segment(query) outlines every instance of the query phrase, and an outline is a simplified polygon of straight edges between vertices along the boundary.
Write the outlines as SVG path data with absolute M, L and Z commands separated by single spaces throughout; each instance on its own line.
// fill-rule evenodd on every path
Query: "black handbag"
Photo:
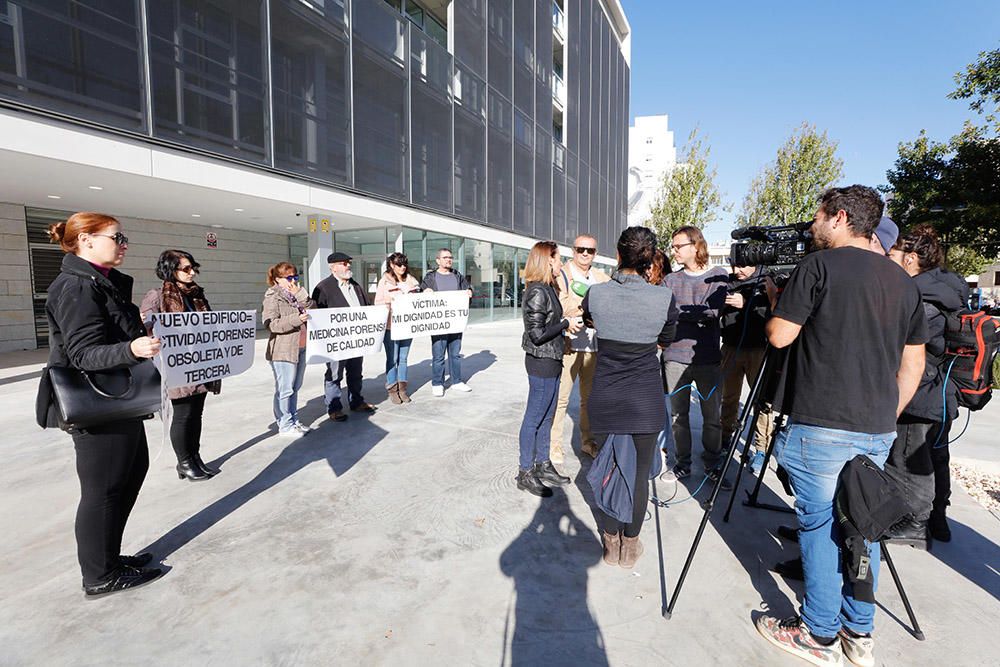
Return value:
M 151 361 L 144 360 L 134 366 L 106 371 L 84 371 L 69 367 L 50 367 L 46 369 L 61 427 L 65 430 L 81 430 L 101 424 L 130 419 L 150 417 L 161 408 L 161 380 L 159 372 Z

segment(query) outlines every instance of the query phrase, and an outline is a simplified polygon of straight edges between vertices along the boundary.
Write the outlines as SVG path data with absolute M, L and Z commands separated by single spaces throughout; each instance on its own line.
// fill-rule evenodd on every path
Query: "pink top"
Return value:
M 411 273 L 404 282 L 398 282 L 384 274 L 377 285 L 374 302 L 376 306 L 383 304 L 390 306 L 390 316 L 392 298 L 399 294 L 406 294 L 412 292 L 419 291 L 419 283 Z M 391 318 L 386 327 L 391 329 Z
M 105 277 L 108 278 L 110 273 L 111 269 L 110 267 L 105 267 L 88 261 L 91 266 Z

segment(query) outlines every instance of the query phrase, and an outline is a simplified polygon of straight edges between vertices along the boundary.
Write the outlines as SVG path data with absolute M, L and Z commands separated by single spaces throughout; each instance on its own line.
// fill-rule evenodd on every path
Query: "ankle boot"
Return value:
M 387 386 L 387 390 L 388 396 L 390 400 L 393 404 L 401 404 L 402 400 L 399 393 L 399 383 L 394 383 Z
M 200 453 L 196 452 L 191 457 L 194 463 L 206 474 L 211 477 L 219 474 L 220 470 L 209 466 L 202 460 Z
M 620 566 L 627 569 L 632 569 L 638 559 L 644 551 L 643 546 L 638 536 L 632 538 L 622 535 L 621 548 L 619 563 Z
M 179 479 L 183 480 L 186 479 L 190 481 L 202 481 L 210 479 L 210 476 L 198 467 L 192 458 L 186 458 L 178 462 L 176 469 Z
M 621 533 L 616 533 L 612 534 L 604 531 L 603 536 L 604 554 L 603 559 L 606 564 L 611 565 L 615 565 L 619 564 L 621 548 Z
M 535 464 L 533 469 L 536 476 L 541 482 L 550 487 L 562 486 L 568 484 L 572 481 L 569 477 L 561 475 L 555 468 L 550 459 L 545 461 Z
M 408 383 L 406 381 L 398 382 L 398 394 L 400 398 L 403 403 L 407 403 L 411 402 L 411 399 L 407 393 L 407 387 Z
M 534 473 L 533 469 L 523 469 L 518 471 L 517 480 L 517 488 L 523 490 L 540 497 L 548 497 L 552 496 L 552 491 L 540 482 Z
M 939 511 L 936 509 L 932 511 L 929 519 L 928 526 L 930 532 L 933 539 L 942 542 L 950 542 L 952 538 L 951 531 L 946 518 L 945 510 L 943 508 Z

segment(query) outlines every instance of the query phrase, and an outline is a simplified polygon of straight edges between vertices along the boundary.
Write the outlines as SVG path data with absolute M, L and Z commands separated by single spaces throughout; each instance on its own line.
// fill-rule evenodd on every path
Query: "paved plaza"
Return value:
M 124 538 L 127 553 L 150 550 L 170 569 L 163 578 L 139 590 L 96 600 L 83 599 L 72 522 L 79 492 L 70 437 L 34 425 L 33 412 L 41 352 L 0 355 L 3 481 L 0 496 L 0 665 L 805 665 L 771 647 L 752 627 L 751 616 L 763 611 L 785 615 L 795 611 L 803 588 L 768 571 L 775 562 L 795 557 L 794 546 L 778 540 L 773 530 L 791 516 L 737 506 L 728 525 L 719 508 L 713 516 L 671 621 L 661 618 L 666 592 L 673 590 L 703 511 L 691 500 L 653 512 L 641 536 L 647 547 L 634 572 L 602 564 L 600 540 L 585 478 L 588 463 L 569 453 L 565 468 L 575 482 L 545 501 L 516 490 L 517 434 L 527 392 L 519 321 L 477 325 L 466 333 L 463 365 L 474 392 L 431 397 L 429 341 L 417 339 L 410 357 L 413 404 L 397 406 L 384 400 L 383 360 L 375 355 L 365 361 L 365 396 L 381 408 L 372 417 L 353 414 L 346 423 L 329 422 L 322 401 L 322 366 L 310 367 L 300 396 L 301 416 L 318 430 L 295 442 L 277 437 L 271 413 L 273 379 L 258 340 L 256 365 L 249 373 L 223 381 L 223 394 L 207 399 L 202 455 L 223 474 L 205 483 L 180 482 L 173 470 L 175 460 L 159 421 L 146 422 L 152 464 Z M 951 511 L 954 540 L 927 553 L 897 546 L 891 551 L 927 640 L 910 636 L 903 605 L 884 567 L 876 624 L 879 665 L 1000 665 L 1000 520 L 958 488 Z M 979 414 L 952 452 L 958 460 L 1000 461 L 999 399 Z M 658 497 L 684 500 L 690 488 L 661 480 L 654 485 Z M 768 502 L 790 503 L 771 473 L 764 497 Z

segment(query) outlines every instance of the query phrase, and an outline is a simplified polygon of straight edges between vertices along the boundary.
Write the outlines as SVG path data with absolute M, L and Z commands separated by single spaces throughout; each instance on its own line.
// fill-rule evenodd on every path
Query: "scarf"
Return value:
M 200 312 L 211 310 L 204 294 L 203 288 L 195 283 L 187 284 L 165 280 L 162 287 L 162 312 L 186 312 L 185 298 L 193 305 L 195 310 Z

